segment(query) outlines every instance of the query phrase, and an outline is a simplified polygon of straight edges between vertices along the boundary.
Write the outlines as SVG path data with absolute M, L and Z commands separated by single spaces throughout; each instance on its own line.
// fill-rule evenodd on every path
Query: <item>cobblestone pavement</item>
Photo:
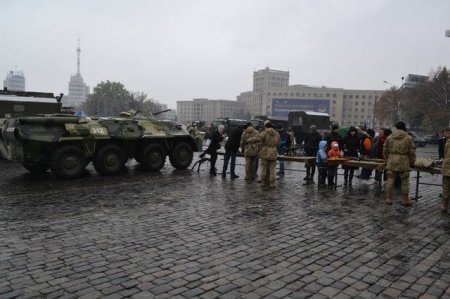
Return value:
M 400 205 L 398 193 L 392 206 L 384 205 L 384 193 L 381 187 L 355 180 L 353 188 L 318 189 L 316 185 L 302 186 L 304 172 L 288 171 L 284 178 L 277 180 L 277 190 L 262 190 L 255 182 L 247 183 L 241 178 L 234 180 L 210 177 L 204 167 L 199 174 L 191 171 L 176 171 L 168 165 L 159 173 L 144 173 L 131 164 L 121 176 L 101 177 L 91 168 L 86 177 L 69 181 L 56 180 L 50 174 L 35 178 L 13 162 L 0 161 L 0 298 L 60 298 L 166 298 L 187 297 L 210 298 L 275 298 L 279 297 L 300 298 L 370 298 L 375 297 L 398 298 L 450 298 L 450 217 L 439 212 L 439 187 L 421 186 L 421 198 L 414 207 L 405 208 Z M 303 164 L 285 163 L 288 169 L 303 169 Z M 441 177 L 428 176 L 427 180 L 437 183 Z M 238 174 L 243 174 L 243 167 L 238 166 Z

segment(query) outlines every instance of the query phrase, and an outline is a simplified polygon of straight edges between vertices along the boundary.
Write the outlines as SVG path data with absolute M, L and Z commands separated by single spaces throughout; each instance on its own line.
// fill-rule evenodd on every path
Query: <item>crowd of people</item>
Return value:
M 315 157 L 315 163 L 306 163 L 306 175 L 304 179 L 306 185 L 314 183 L 316 168 L 318 173 L 318 187 L 327 186 L 332 189 L 335 185 L 338 167 L 336 163 L 329 163 L 330 159 L 341 158 L 349 158 L 356 159 L 363 158 L 382 159 L 386 161 L 386 169 L 375 171 L 374 180 L 385 183 L 386 189 L 386 204 L 391 205 L 393 201 L 393 190 L 397 180 L 400 184 L 402 197 L 400 202 L 404 206 L 411 206 L 414 202 L 409 197 L 409 173 L 416 160 L 416 147 L 412 137 L 408 134 L 405 123 L 400 121 L 395 126 L 394 133 L 388 128 L 380 128 L 377 135 L 373 129 L 350 127 L 342 138 L 337 125 L 333 125 L 329 133 L 324 136 L 318 132 L 316 126 L 312 125 L 302 144 L 303 150 L 306 156 Z M 278 155 L 287 151 L 294 141 L 292 131 L 273 125 L 270 121 L 265 121 L 263 130 L 259 131 L 249 123 L 234 130 L 227 139 L 225 146 L 224 162 L 221 176 L 225 179 L 230 162 L 230 179 L 240 178 L 235 171 L 235 161 L 240 148 L 245 158 L 245 181 L 257 180 L 261 187 L 276 188 L 276 173 L 280 176 L 284 175 L 284 163 L 280 160 L 279 173 L 275 172 Z M 443 160 L 442 172 L 443 178 L 443 188 L 441 209 L 447 213 L 450 196 L 450 145 L 447 141 L 450 137 L 450 128 L 446 128 L 443 132 L 444 137 L 439 147 L 440 156 Z M 207 149 L 201 156 L 207 154 L 211 156 L 210 175 L 214 176 L 218 174 L 215 165 L 217 158 L 217 152 L 224 137 L 224 126 L 219 126 L 217 130 L 212 134 L 211 141 Z M 344 166 L 344 186 L 352 186 L 355 171 L 356 167 Z M 373 173 L 372 169 L 363 168 L 357 177 L 362 180 L 369 180 Z M 257 174 L 259 160 L 260 175 Z

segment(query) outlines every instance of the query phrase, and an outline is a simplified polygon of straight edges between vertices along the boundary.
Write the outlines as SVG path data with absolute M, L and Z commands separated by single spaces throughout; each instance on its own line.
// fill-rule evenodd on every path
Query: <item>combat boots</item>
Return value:
M 448 208 L 449 200 L 448 198 L 446 199 L 442 199 L 441 206 L 441 211 L 443 212 L 447 212 Z
M 414 204 L 414 200 L 413 202 L 409 197 L 408 194 L 406 194 L 402 195 L 401 205 L 402 204 L 404 206 L 410 206 Z

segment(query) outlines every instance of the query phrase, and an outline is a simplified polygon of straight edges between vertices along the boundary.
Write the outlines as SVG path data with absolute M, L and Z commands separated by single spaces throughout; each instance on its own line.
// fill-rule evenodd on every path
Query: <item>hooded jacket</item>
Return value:
M 251 156 L 255 156 L 258 154 L 259 148 L 258 142 L 255 142 L 255 138 L 260 133 L 252 126 L 248 126 L 244 131 L 241 137 L 240 144 L 241 147 L 244 153 L 244 156 L 248 157 Z M 253 142 L 249 141 L 253 139 L 254 140 Z
M 341 155 L 341 151 L 339 149 L 339 143 L 335 141 L 334 140 L 331 144 L 331 148 L 328 152 L 328 156 L 332 158 L 339 158 Z
M 386 140 L 383 147 L 383 156 L 387 161 L 386 170 L 395 171 L 409 171 L 410 167 L 414 166 L 415 161 L 416 157 L 415 148 L 415 144 L 412 138 L 403 130 L 397 129 L 394 133 L 389 136 Z
M 263 132 L 259 133 L 258 138 L 261 142 L 261 146 L 260 157 L 261 159 L 270 160 L 277 160 L 277 150 L 280 143 L 280 135 L 275 129 L 271 128 L 266 128 Z
M 327 167 L 326 166 L 326 160 L 328 157 L 326 150 L 327 150 L 327 141 L 323 140 L 319 142 L 319 149 L 316 156 L 316 163 L 319 168 Z

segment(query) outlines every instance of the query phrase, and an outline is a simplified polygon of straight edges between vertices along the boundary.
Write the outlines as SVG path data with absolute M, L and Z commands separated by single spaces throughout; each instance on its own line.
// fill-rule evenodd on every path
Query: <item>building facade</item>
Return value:
M 62 102 L 64 107 L 79 107 L 83 101 L 85 101 L 89 95 L 91 89 L 85 84 L 80 71 L 80 56 L 81 50 L 78 44 L 77 53 L 77 73 L 74 75 L 72 75 L 68 84 L 68 96 L 63 98 Z
M 25 91 L 25 80 L 24 73 L 21 71 L 8 71 L 7 74 L 6 78 L 3 82 L 3 86 L 9 90 L 14 91 Z
M 209 123 L 218 118 L 235 118 L 240 119 L 244 118 L 244 104 L 240 102 L 228 100 L 211 100 L 204 98 L 199 98 L 192 101 L 177 101 L 177 120 L 182 123 L 189 123 L 195 121 L 204 121 Z
M 256 116 L 268 116 L 277 119 L 287 119 L 289 112 L 302 110 L 307 111 L 324 112 L 330 114 L 330 120 L 345 126 L 352 125 L 361 125 L 376 126 L 376 121 L 374 118 L 374 106 L 376 101 L 385 90 L 349 90 L 341 88 L 332 88 L 324 86 L 319 87 L 303 85 L 289 85 L 289 72 L 272 70 L 267 67 L 263 70 L 255 71 L 253 75 L 253 91 L 244 92 L 237 96 L 237 100 L 244 105 L 246 111 L 252 118 Z

